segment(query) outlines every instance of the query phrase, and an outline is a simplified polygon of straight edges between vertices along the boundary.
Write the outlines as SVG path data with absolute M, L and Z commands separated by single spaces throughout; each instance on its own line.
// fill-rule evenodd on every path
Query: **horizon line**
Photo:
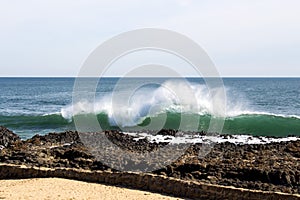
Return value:
M 115 76 L 102 76 L 104 77 L 90 76 L 81 77 L 75 76 L 0 76 L 0 78 L 300 78 L 300 76 L 219 76 L 221 77 L 215 76 L 208 76 L 204 77 L 194 76 L 184 76 L 180 77 L 174 76 L 133 76 L 129 77 Z

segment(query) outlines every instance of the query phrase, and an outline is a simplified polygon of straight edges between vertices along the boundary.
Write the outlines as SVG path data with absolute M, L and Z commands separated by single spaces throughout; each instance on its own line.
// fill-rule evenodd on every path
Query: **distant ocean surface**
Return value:
M 191 119 L 201 116 L 198 131 L 207 130 L 210 120 L 214 115 L 210 99 L 207 94 L 205 83 L 201 78 L 187 78 L 194 88 L 199 108 L 196 112 L 192 109 L 193 105 L 188 105 L 182 113 L 182 106 L 179 110 L 175 98 L 158 85 L 152 85 L 146 86 L 135 94 L 132 103 L 123 107 L 113 108 L 110 102 L 111 95 L 118 78 L 102 78 L 96 92 L 96 104 L 91 107 L 88 101 L 80 102 L 72 106 L 72 95 L 74 78 L 0 78 L 0 124 L 12 130 L 24 139 L 29 138 L 36 134 L 45 134 L 51 132 L 59 132 L 67 130 L 75 130 L 73 116 L 81 114 L 95 114 L 103 129 L 116 129 L 120 126 L 134 129 L 134 127 L 147 125 L 150 120 L 163 120 L 164 115 L 168 116 L 164 128 L 177 129 L 182 115 Z M 230 134 L 247 134 L 265 136 L 274 136 L 285 137 L 289 135 L 300 135 L 300 78 L 223 78 L 227 99 L 226 116 L 223 133 Z M 180 80 L 175 79 L 159 78 L 154 82 L 166 83 L 180 89 Z M 128 84 L 142 84 L 145 79 L 131 78 L 126 80 Z M 160 105 L 156 112 L 149 114 L 150 107 Z M 127 90 L 125 85 L 117 90 L 114 95 Z M 116 115 L 119 120 L 115 122 Z

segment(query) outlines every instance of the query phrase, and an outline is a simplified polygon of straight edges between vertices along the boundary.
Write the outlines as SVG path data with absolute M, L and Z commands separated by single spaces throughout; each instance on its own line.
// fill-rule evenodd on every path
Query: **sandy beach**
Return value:
M 67 199 L 102 199 L 106 200 L 129 199 L 137 200 L 142 199 L 148 200 L 153 199 L 165 199 L 174 200 L 179 198 L 170 197 L 159 194 L 136 190 L 119 187 L 109 186 L 105 185 L 71 180 L 55 178 L 45 178 L 41 179 L 31 179 L 9 180 L 0 180 L 0 199 Z

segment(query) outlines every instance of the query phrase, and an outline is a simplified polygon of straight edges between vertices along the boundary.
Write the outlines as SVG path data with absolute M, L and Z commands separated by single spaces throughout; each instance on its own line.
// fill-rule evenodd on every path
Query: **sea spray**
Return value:
M 212 107 L 211 98 L 203 80 L 198 78 L 188 78 L 197 100 L 196 104 L 190 103 L 188 95 L 184 95 L 185 101 L 179 102 L 177 97 L 166 88 L 174 87 L 184 91 L 179 80 L 170 80 L 166 78 L 159 79 L 162 85 L 146 85 L 133 93 L 131 99 L 122 106 L 114 107 L 111 100 L 112 94 L 117 95 L 125 91 L 127 87 L 123 87 L 119 90 L 114 91 L 114 87 L 119 78 L 104 78 L 98 88 L 94 102 L 88 99 L 72 104 L 72 90 L 74 79 L 70 78 L 4 78 L 0 80 L 1 85 L 0 104 L 0 124 L 11 129 L 23 138 L 28 138 L 35 134 L 42 134 L 67 130 L 75 130 L 74 121 L 74 116 L 85 115 L 92 117 L 96 116 L 103 129 L 118 129 L 118 125 L 132 131 L 138 126 L 145 127 L 152 121 L 165 121 L 164 128 L 172 128 L 177 129 L 182 117 L 190 119 L 199 119 L 199 131 L 206 130 L 211 118 L 219 115 L 218 110 Z M 227 99 L 225 121 L 223 133 L 230 134 L 246 134 L 275 136 L 300 135 L 300 79 L 278 79 L 228 78 L 224 80 Z M 127 79 L 128 85 L 136 82 L 143 83 L 145 79 Z M 154 82 L 159 81 L 155 78 Z

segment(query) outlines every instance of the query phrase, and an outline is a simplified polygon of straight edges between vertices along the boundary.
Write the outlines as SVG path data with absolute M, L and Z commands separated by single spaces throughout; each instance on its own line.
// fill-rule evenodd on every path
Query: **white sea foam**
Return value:
M 286 118 L 291 118 L 300 119 L 300 116 L 296 115 L 291 115 L 277 114 L 269 112 L 252 111 L 248 110 L 240 110 L 234 113 L 229 113 L 228 112 L 227 117 L 235 117 L 249 115 L 259 115 L 270 116 Z
M 73 116 L 81 114 L 96 114 L 105 113 L 108 117 L 109 121 L 111 125 L 117 125 L 121 127 L 129 127 L 134 126 L 142 122 L 147 117 L 151 117 L 166 112 L 189 113 L 203 115 L 209 115 L 221 117 L 227 117 L 232 118 L 247 115 L 265 115 L 281 117 L 290 117 L 300 119 L 300 116 L 292 115 L 281 115 L 265 112 L 260 112 L 250 109 L 247 104 L 247 100 L 234 94 L 229 87 L 225 89 L 227 99 L 226 106 L 222 101 L 218 101 L 223 92 L 222 88 L 216 88 L 210 91 L 208 89 L 204 84 L 189 83 L 179 80 L 168 80 L 159 87 L 155 89 L 145 88 L 131 93 L 130 99 L 122 98 L 124 91 L 118 91 L 99 97 L 94 103 L 86 99 L 65 107 L 61 109 L 61 115 L 65 118 L 70 120 Z
M 44 114 L 41 116 L 47 116 L 56 115 L 60 115 L 62 113 L 60 112 L 52 112 Z
M 111 124 L 113 125 L 117 124 L 124 127 L 128 126 L 132 126 L 142 122 L 145 117 L 152 116 L 168 111 L 172 112 L 202 114 L 210 114 L 216 116 L 224 115 L 225 109 L 221 105 L 217 105 L 218 109 L 215 108 L 217 104 L 213 104 L 212 98 L 217 99 L 219 94 L 221 93 L 221 87 L 210 93 L 209 92 L 205 85 L 191 83 L 187 84 L 187 82 L 176 80 L 170 80 L 163 83 L 160 87 L 151 90 L 147 89 L 136 91 L 131 95 L 129 100 L 120 98 L 114 99 L 112 97 L 122 97 L 122 93 L 118 91 L 101 97 L 96 100 L 95 103 L 85 100 L 80 101 L 72 105 L 67 106 L 61 109 L 61 114 L 64 118 L 71 119 L 73 116 L 81 114 L 95 114 L 106 113 Z
M 135 137 L 134 141 L 135 140 L 137 141 L 141 139 L 147 138 L 148 141 L 152 143 L 157 142 L 155 143 L 164 142 L 168 142 L 171 144 L 188 144 L 203 143 L 207 144 L 216 143 L 223 143 L 227 142 L 235 144 L 262 144 L 277 143 L 291 141 L 295 141 L 300 140 L 300 138 L 298 137 L 286 137 L 282 138 L 268 137 L 257 137 L 249 135 L 225 135 L 227 136 L 221 135 L 212 136 L 206 135 L 207 136 L 195 135 L 187 135 L 175 136 L 177 137 L 171 136 L 153 135 L 146 133 L 134 133 L 126 132 L 123 134 L 127 134 Z

